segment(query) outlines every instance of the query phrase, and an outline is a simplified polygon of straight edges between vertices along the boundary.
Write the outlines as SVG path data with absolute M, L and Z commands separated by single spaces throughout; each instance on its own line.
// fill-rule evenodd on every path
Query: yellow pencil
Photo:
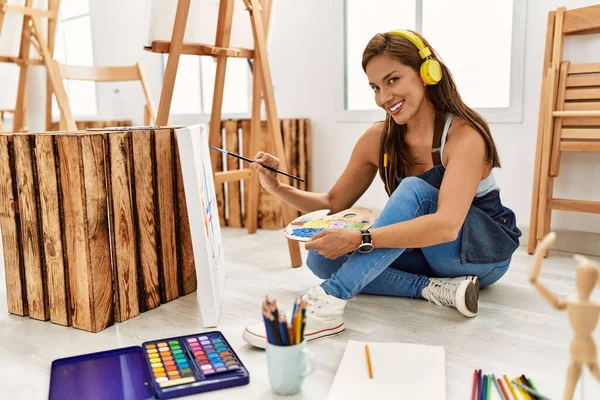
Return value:
M 369 346 L 367 345 L 365 345 L 366 359 L 368 368 L 369 378 L 372 379 L 373 379 L 373 374 L 371 361 L 370 357 Z
M 508 389 L 511 393 L 511 395 L 515 398 L 513 399 L 518 399 L 517 393 L 515 391 L 513 386 L 514 386 L 510 381 L 507 375 L 503 375 L 503 379 L 504 379 Z
M 518 389 L 522 396 L 524 400 L 533 400 L 529 393 L 522 388 L 517 386 Z M 523 385 L 527 386 L 527 384 L 523 382 L 523 380 L 519 377 L 515 378 L 514 380 L 517 382 Z

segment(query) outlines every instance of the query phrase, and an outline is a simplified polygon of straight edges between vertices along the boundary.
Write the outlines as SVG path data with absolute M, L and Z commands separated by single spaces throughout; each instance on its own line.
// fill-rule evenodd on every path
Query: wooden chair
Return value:
M 568 10 L 563 7 L 549 13 L 539 116 L 531 218 L 528 250 L 532 255 L 538 242 L 551 231 L 551 210 L 560 210 L 593 213 L 600 213 L 600 201 L 587 201 L 553 198 L 554 179 L 559 175 L 561 152 L 600 152 L 600 63 L 574 64 L 562 59 L 565 36 L 600 33 L 600 5 Z
M 63 79 L 102 82 L 133 81 L 140 81 L 146 101 L 144 108 L 144 126 L 153 125 L 156 120 L 156 114 L 150 91 L 141 66 L 138 62 L 135 65 L 127 66 L 93 67 L 75 66 L 71 65 L 59 64 L 58 67 Z M 64 117 L 61 114 L 61 119 Z

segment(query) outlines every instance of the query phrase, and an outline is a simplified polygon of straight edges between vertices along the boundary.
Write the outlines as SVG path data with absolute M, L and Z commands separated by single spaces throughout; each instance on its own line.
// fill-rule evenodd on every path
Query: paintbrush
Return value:
M 250 159 L 234 153 L 225 150 L 211 145 L 208 146 L 213 149 L 221 152 L 224 154 L 232 156 L 250 163 L 253 163 L 254 161 Z M 287 173 L 268 166 L 260 164 L 263 167 L 267 169 L 275 172 L 284 175 L 302 182 L 304 182 L 304 179 L 298 177 Z

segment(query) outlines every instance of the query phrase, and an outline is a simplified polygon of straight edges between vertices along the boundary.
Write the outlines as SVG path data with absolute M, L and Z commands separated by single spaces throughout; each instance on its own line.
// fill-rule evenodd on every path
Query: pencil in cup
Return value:
M 267 341 L 271 344 L 279 346 L 288 346 L 302 343 L 304 339 L 304 332 L 306 324 L 306 302 L 303 300 L 296 299 L 294 303 L 292 314 L 288 321 L 286 316 L 278 311 L 276 302 L 270 300 L 266 295 L 262 307 L 263 318 L 265 325 Z

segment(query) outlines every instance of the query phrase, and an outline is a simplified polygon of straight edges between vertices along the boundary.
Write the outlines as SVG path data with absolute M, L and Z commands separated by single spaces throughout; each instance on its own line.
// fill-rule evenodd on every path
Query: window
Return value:
M 457 0 L 450 2 L 442 0 L 407 0 L 400 2 L 393 0 L 345 0 L 345 55 L 344 120 L 370 121 L 382 118 L 383 113 L 375 104 L 373 94 L 361 66 L 362 53 L 367 43 L 376 33 L 396 29 L 409 29 L 422 32 L 451 71 L 462 97 L 466 104 L 480 112 L 491 122 L 520 122 L 522 114 L 524 49 L 526 2 L 515 0 L 501 0 L 494 2 L 482 2 L 475 0 Z
M 93 58 L 91 24 L 89 9 L 89 0 L 61 0 L 56 35 L 54 57 L 58 62 L 71 65 L 94 66 Z M 78 117 L 93 116 L 97 115 L 96 88 L 94 82 L 65 80 L 64 83 L 73 115 Z M 59 116 L 58 105 L 53 97 L 53 116 Z
M 179 62 L 170 113 L 172 115 L 187 115 L 210 114 L 212 109 L 213 95 L 217 61 L 211 57 L 202 57 L 190 55 L 182 55 Z M 250 109 L 251 85 L 251 74 L 247 59 L 235 58 L 228 58 L 222 109 L 222 114 L 248 114 Z M 163 71 L 166 66 L 168 55 L 164 55 L 163 62 Z

